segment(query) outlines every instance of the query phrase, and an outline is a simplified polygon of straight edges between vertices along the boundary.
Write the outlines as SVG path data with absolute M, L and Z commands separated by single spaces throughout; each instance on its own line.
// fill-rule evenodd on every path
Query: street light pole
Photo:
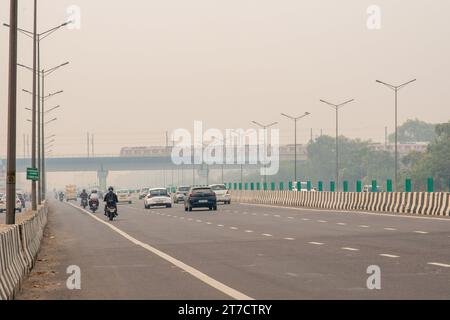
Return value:
M 17 96 L 17 34 L 18 12 L 18 0 L 10 0 L 10 20 L 11 26 L 9 36 L 9 73 L 8 96 L 8 129 L 7 152 L 7 191 L 6 224 L 10 225 L 15 224 L 15 213 L 16 191 L 16 142 Z
M 414 79 L 397 86 L 395 86 L 384 82 L 379 80 L 376 80 L 376 82 L 382 84 L 391 89 L 394 90 L 395 94 L 395 152 L 395 161 L 394 168 L 395 172 L 394 177 L 394 182 L 395 190 L 398 191 L 398 91 L 407 85 L 411 83 L 416 81 L 418 79 Z
M 267 153 L 266 138 L 267 133 L 267 129 L 277 124 L 278 124 L 278 122 L 274 122 L 270 124 L 266 125 L 264 125 L 258 122 L 254 121 L 251 122 L 264 129 L 264 184 L 268 183 L 267 182 L 267 180 L 266 169 L 265 164 L 267 157 L 266 158 Z
M 294 139 L 295 151 L 294 162 L 295 160 L 294 167 L 294 175 L 295 181 L 298 181 L 297 172 L 297 124 L 298 120 L 299 120 L 311 114 L 308 112 L 306 112 L 302 115 L 297 117 L 293 117 L 289 115 L 282 113 L 280 114 L 294 121 L 294 134 L 295 138 Z
M 324 100 L 319 100 L 322 102 L 329 105 L 330 106 L 335 109 L 336 115 L 336 166 L 335 179 L 336 187 L 336 191 L 340 190 L 339 189 L 339 144 L 338 140 L 339 136 L 339 112 L 338 114 L 339 109 L 345 105 L 354 101 L 354 98 L 343 103 L 336 105 L 338 104 L 333 104 Z

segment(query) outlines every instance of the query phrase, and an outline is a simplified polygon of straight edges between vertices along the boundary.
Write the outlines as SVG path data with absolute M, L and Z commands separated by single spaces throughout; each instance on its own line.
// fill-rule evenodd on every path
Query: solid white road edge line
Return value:
M 399 214 L 383 213 L 368 212 L 356 211 L 336 210 L 330 209 L 325 209 L 305 208 L 293 207 L 279 206 L 259 204 L 239 203 L 241 205 L 253 206 L 271 208 L 284 209 L 300 211 L 309 211 L 327 213 L 333 212 L 344 213 L 361 214 L 366 215 L 383 216 L 388 217 L 405 218 L 418 219 L 437 220 L 450 222 L 450 219 L 446 218 L 433 217 L 417 216 L 411 216 Z
M 227 295 L 237 300 L 254 300 L 254 299 L 222 283 L 212 278 L 198 270 L 163 252 L 151 246 L 136 239 L 108 222 L 101 219 L 97 217 L 88 211 L 81 208 L 71 203 L 68 204 L 73 207 L 89 215 L 90 217 L 107 226 L 131 242 L 149 251 L 163 259 L 169 262 L 210 286 Z

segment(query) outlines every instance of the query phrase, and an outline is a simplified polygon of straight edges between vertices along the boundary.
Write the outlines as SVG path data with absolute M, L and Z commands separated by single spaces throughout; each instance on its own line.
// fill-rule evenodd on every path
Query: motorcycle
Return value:
M 82 199 L 81 202 L 81 206 L 84 208 L 82 209 L 86 209 L 86 208 L 88 204 L 87 199 Z
M 61 192 L 59 195 L 59 199 L 62 203 L 64 199 L 64 196 Z
M 109 221 L 113 221 L 114 219 L 117 215 L 117 208 L 116 206 L 108 205 L 106 209 L 106 214 L 109 220 Z
M 90 210 L 91 210 L 93 214 L 94 213 L 97 211 L 99 204 L 98 200 L 90 200 L 89 202 Z

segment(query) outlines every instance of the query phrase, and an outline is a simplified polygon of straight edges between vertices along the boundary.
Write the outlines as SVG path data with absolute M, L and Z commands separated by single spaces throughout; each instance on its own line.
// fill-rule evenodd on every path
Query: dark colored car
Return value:
M 184 199 L 184 203 L 185 211 L 192 211 L 193 208 L 209 208 L 209 210 L 217 210 L 217 200 L 215 192 L 209 187 L 192 187 L 187 194 Z

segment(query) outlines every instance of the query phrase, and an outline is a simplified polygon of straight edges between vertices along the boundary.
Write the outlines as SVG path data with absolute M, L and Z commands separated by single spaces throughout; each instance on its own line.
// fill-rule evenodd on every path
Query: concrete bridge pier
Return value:
M 107 178 L 109 173 L 108 171 L 101 168 L 101 169 L 97 171 L 97 174 L 99 186 L 101 190 L 106 191 L 107 189 Z

